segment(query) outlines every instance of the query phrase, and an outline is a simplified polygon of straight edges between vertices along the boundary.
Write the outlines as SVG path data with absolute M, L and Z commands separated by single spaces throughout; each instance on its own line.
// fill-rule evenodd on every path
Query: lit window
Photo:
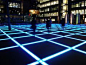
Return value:
M 85 7 L 86 5 L 86 0 L 85 2 Z
M 55 19 L 50 19 L 53 21 L 55 21 Z
M 50 3 L 47 3 L 47 6 L 50 6 Z
M 68 0 L 63 0 L 64 5 L 65 4 L 68 4 Z
M 20 4 L 18 3 L 14 3 L 10 2 L 9 5 L 9 7 L 18 8 L 20 8 Z
M 86 13 L 86 8 L 85 10 L 85 15 Z
M 77 9 L 76 12 L 77 15 L 79 13 Z
M 76 4 L 76 7 L 79 7 L 79 4 Z
M 81 6 L 84 7 L 84 1 L 83 1 Z

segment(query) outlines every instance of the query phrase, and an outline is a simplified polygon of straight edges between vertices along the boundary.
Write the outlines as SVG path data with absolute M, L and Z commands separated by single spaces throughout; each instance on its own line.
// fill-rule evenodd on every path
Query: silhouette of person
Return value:
M 35 33 L 36 27 L 36 21 L 34 17 L 31 23 L 32 26 L 31 27 Z
M 62 18 L 61 23 L 62 28 L 64 31 L 65 22 L 65 18 Z
M 46 27 L 49 31 L 49 26 L 50 28 L 49 24 L 49 20 L 47 19 L 46 23 Z

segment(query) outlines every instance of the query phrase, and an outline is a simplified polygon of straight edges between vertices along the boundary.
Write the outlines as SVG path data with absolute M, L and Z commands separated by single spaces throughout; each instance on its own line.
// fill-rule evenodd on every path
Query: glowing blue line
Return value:
M 86 44 L 86 40 L 85 42 L 83 42 L 72 47 L 74 49 L 85 44 Z
M 59 37 L 48 39 L 48 41 L 51 40 L 57 39 L 65 37 L 71 36 L 73 35 L 68 35 L 64 36 L 60 35 L 60 37 Z M 58 35 L 57 34 L 57 36 L 58 36 Z
M 53 58 L 61 55 L 73 49 L 67 49 L 62 51 L 61 51 L 52 55 L 49 56 L 42 59 L 43 61 L 47 61 Z M 34 62 L 30 64 L 27 65 L 39 64 L 39 62 L 37 61 L 35 62 Z
M 0 39 L 0 41 L 7 40 L 9 40 L 9 38 L 4 38 L 6 39 Z
M 39 44 L 38 43 L 46 41 L 47 40 L 43 40 L 39 41 L 30 43 L 21 44 L 24 46 L 35 44 Z M 15 45 L 17 46 L 13 46 L 2 48 L 0 48 L 0 51 L 9 49 L 18 47 L 20 46 Z
M 54 54 L 47 57 L 41 60 L 45 61 L 49 60 L 60 55 L 69 51 L 73 49 L 67 49 L 65 50 L 64 50 Z
M 24 46 L 28 45 L 35 44 L 37 43 L 38 45 L 38 43 L 46 41 L 47 40 L 40 40 L 42 41 L 38 41 L 29 43 L 21 44 Z
M 40 63 L 37 61 L 29 64 L 26 65 L 36 65 Z
M 48 39 L 48 41 L 61 38 L 64 36 L 61 36 L 59 37 Z
M 75 41 L 75 38 L 71 38 L 74 39 Z M 71 46 L 70 49 L 72 49 Z M 67 37 L 66 35 L 65 37 Z M 79 40 L 78 38 L 77 40 Z M 68 31 L 68 33 L 69 33 L 69 32 Z M 74 34 L 73 33 L 73 35 L 74 35 Z M 61 44 L 61 46 L 62 46 L 62 45 Z
M 84 40 L 78 39 L 76 38 L 68 37 L 64 36 L 67 38 L 77 40 L 82 41 L 86 41 Z
M 63 44 L 52 41 L 48 41 L 58 45 L 68 48 L 72 49 L 71 48 L 71 47 Z
M 3 36 L 5 34 L 0 34 L 0 36 Z
M 64 37 L 76 40 L 81 40 L 79 39 L 73 38 L 65 36 Z M 58 37 L 57 38 L 53 38 L 48 40 L 48 41 L 51 40 L 59 38 Z M 62 35 L 60 38 L 63 37 Z
M 0 51 L 10 49 L 15 48 L 20 46 L 15 45 L 17 46 L 13 46 L 2 48 L 0 48 Z
M 41 39 L 46 39 L 41 37 L 40 37 L 36 35 L 34 36 Z M 29 34 L 33 36 L 35 35 Z M 25 32 L 28 34 L 30 33 Z M 20 31 L 22 32 L 21 29 Z
M 25 32 L 24 32 L 20 30 L 16 30 L 18 29 L 15 30 L 22 32 L 21 33 L 29 34 L 31 36 L 35 36 L 29 33 Z
M 13 37 L 14 39 L 19 38 L 31 37 L 32 36 L 22 36 L 18 37 Z
M 23 34 L 21 33 L 8 33 L 9 35 L 18 34 Z
M 29 36 L 21 36 L 19 37 L 13 37 L 13 39 L 22 38 L 27 37 L 31 37 Z M 6 39 L 0 39 L 1 41 L 4 40 L 9 40 L 9 38 L 4 38 Z
M 26 52 L 31 55 L 31 56 L 42 64 L 45 65 L 49 65 L 43 61 L 30 51 L 23 46 L 11 37 L 3 31 L 0 29 L 1 31 L 2 32 L 14 42 Z
M 86 54 L 86 52 L 78 49 L 72 49 L 74 50 L 84 54 Z

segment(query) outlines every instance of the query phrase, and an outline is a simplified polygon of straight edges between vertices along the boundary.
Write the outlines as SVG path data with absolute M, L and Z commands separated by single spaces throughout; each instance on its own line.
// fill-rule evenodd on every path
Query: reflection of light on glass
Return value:
M 73 17 L 72 19 L 73 15 L 71 13 L 70 20 L 70 24 L 72 24 L 72 23 Z
M 63 6 L 63 10 L 67 10 L 67 6 Z
M 78 24 L 78 13 L 76 16 L 76 24 Z
M 66 13 L 65 19 L 65 23 L 67 23 L 67 15 Z
M 18 8 L 20 8 L 20 4 L 18 3 L 9 3 L 9 7 Z
M 0 10 L 1 12 L 1 8 Z
M 53 21 L 55 21 L 55 19 L 50 19 Z
M 84 21 L 84 17 L 85 17 L 83 14 L 83 19 Z
M 86 22 L 86 17 L 85 19 L 85 24 Z
M 63 0 L 63 3 L 66 4 L 68 3 L 68 0 Z

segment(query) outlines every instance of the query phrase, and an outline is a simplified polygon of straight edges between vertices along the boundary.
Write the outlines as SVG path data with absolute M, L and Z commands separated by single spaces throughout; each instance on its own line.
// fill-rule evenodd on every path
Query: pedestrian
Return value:
M 64 31 L 65 22 L 65 18 L 62 18 L 61 23 L 62 28 Z
M 32 26 L 31 27 L 33 30 L 34 33 L 36 29 L 36 21 L 34 17 L 31 23 Z
M 49 26 L 50 23 L 48 22 L 51 22 L 47 19 L 46 23 L 46 27 L 48 30 L 49 32 L 49 30 L 50 24 Z

